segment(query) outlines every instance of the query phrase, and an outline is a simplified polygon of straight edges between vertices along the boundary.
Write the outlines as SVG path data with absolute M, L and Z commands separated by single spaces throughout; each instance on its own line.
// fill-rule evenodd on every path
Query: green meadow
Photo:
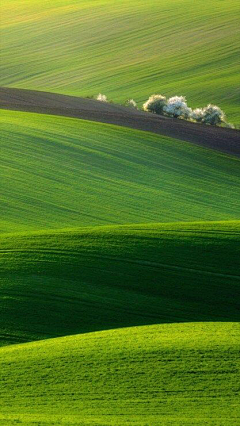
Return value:
M 239 325 L 232 323 L 209 323 L 172 324 L 126 328 L 42 341 L 21 345 L 14 345 L 0 349 L 0 370 L 5 384 L 0 388 L 1 407 L 0 422 L 5 425 L 11 424 L 44 425 L 56 424 L 99 425 L 212 425 L 238 425 L 240 413 L 238 395 L 239 383 L 237 373 L 239 366 Z
M 239 321 L 240 275 L 240 260 L 238 254 L 240 243 L 240 222 L 220 222 L 94 227 L 89 228 L 21 234 L 8 234 L 0 238 L 0 269 L 2 278 L 0 286 L 1 296 L 0 341 L 1 345 L 100 330 L 150 324 L 202 321 Z
M 86 96 L 97 95 L 100 91 L 116 102 L 123 102 L 132 96 L 140 106 L 152 93 L 162 93 L 168 96 L 179 95 L 187 96 L 190 107 L 203 106 L 211 102 L 217 104 L 226 111 L 229 120 L 236 124 L 240 124 L 239 111 L 239 61 L 240 39 L 239 21 L 240 7 L 239 0 L 224 1 L 212 0 L 205 2 L 198 0 L 107 0 L 56 0 L 51 2 L 47 0 L 1 0 L 1 44 L 2 50 L 0 70 L 1 76 L 0 85 L 57 92 L 68 94 Z
M 1 129 L 2 135 L 1 150 L 0 227 L 1 232 L 13 232 L 99 225 L 212 220 L 236 220 L 240 218 L 240 159 L 185 142 L 144 132 L 103 124 L 74 119 L 19 112 L 1 111 Z
M 240 309 L 240 157 L 161 135 L 103 123 L 50 115 L 1 110 L 0 209 L 0 424 L 4 426 L 18 424 L 29 425 L 238 426 L 240 417 L 239 391 Z M 240 1 L 211 0 L 207 2 L 187 0 L 1 0 L 1 33 L 0 87 L 5 86 L 88 97 L 96 96 L 100 92 L 118 104 L 134 97 L 139 107 L 153 93 L 186 96 L 190 107 L 202 107 L 209 103 L 215 103 L 227 113 L 227 120 L 239 126 L 239 61 L 240 39 L 239 23 Z
M 0 323 L 0 424 L 50 425 L 70 424 L 115 425 L 237 425 L 239 417 L 238 388 L 239 305 L 240 187 L 238 158 L 178 140 L 116 126 L 68 118 L 19 112 L 1 111 L 1 167 L 0 308 L 1 312 Z

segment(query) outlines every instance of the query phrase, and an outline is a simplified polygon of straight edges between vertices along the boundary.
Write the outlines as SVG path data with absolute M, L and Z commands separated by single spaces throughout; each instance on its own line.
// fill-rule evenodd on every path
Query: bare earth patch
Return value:
M 147 113 L 115 104 L 108 103 L 95 100 L 45 92 L 27 90 L 10 88 L 0 88 L 0 108 L 5 109 L 39 113 L 56 115 L 83 119 L 128 127 L 144 131 L 148 131 L 186 141 L 209 148 L 215 149 L 233 155 L 240 156 L 240 131 L 226 128 L 213 127 L 165 117 Z

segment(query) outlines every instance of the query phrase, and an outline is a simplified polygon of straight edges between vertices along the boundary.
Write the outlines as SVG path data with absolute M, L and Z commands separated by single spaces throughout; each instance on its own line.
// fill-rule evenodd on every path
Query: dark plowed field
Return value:
M 155 133 L 194 143 L 199 145 L 218 150 L 234 155 L 240 156 L 240 131 L 231 129 L 214 127 L 168 118 L 147 113 L 115 104 L 101 102 L 91 99 L 82 98 L 51 93 L 11 88 L 0 88 L 0 108 L 5 109 L 56 115 L 71 117 L 117 125 Z

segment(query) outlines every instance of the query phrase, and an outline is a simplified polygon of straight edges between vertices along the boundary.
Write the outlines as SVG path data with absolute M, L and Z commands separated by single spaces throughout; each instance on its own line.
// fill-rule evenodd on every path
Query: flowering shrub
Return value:
M 107 96 L 100 93 L 99 94 L 97 97 L 97 100 L 103 102 L 108 102 L 107 97 Z
M 126 101 L 125 105 L 132 108 L 136 108 L 137 110 L 137 105 L 135 101 L 132 99 L 130 99 Z
M 197 108 L 193 110 L 191 114 L 191 119 L 197 122 L 202 122 L 204 117 L 204 109 L 202 108 Z
M 143 105 L 143 110 L 146 111 L 158 114 L 162 114 L 167 101 L 165 96 L 159 95 L 152 95 Z
M 159 94 L 153 94 L 143 105 L 143 110 L 157 114 L 160 114 L 176 118 L 180 118 L 197 122 L 216 126 L 222 124 L 226 127 L 233 128 L 235 127 L 231 124 L 226 122 L 225 114 L 218 106 L 210 104 L 203 108 L 197 108 L 193 110 L 189 107 L 188 107 L 186 99 L 184 96 L 175 96 L 168 99 L 164 96 Z M 137 109 L 137 103 L 132 99 L 128 99 L 125 104 L 126 106 Z M 109 102 L 106 95 L 99 93 L 96 99 L 102 102 Z
M 143 110 L 154 113 L 176 118 L 180 118 L 206 124 L 213 125 L 219 125 L 224 124 L 225 127 L 234 128 L 232 124 L 226 122 L 226 118 L 224 113 L 218 106 L 210 104 L 206 107 L 202 108 L 197 108 L 193 110 L 187 105 L 186 97 L 180 96 L 176 96 L 172 97 L 167 100 L 165 96 L 159 95 L 152 95 L 143 105 Z
M 206 124 L 215 125 L 225 122 L 225 115 L 223 111 L 218 107 L 216 105 L 212 105 L 210 103 L 207 107 L 203 108 L 203 117 L 202 122 Z
M 193 120 L 199 122 L 206 123 L 204 124 L 217 125 L 223 123 L 227 124 L 225 120 L 225 114 L 218 106 L 209 104 L 207 107 L 203 108 L 198 108 L 192 111 L 191 118 Z
M 163 111 L 166 115 L 177 118 L 183 118 L 187 119 L 190 118 L 192 111 L 187 105 L 186 98 L 182 96 L 176 96 L 169 99 L 168 100 L 166 106 L 164 106 Z

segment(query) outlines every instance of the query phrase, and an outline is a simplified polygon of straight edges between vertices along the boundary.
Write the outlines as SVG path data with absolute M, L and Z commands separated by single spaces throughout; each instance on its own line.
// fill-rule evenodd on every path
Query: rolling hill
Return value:
M 99 332 L 85 335 L 67 337 L 20 345 L 15 345 L 0 349 L 0 366 L 2 385 L 0 389 L 1 407 L 0 421 L 5 425 L 21 423 L 31 425 L 35 424 L 48 425 L 52 424 L 117 425 L 160 425 L 238 425 L 240 411 L 239 402 L 239 324 L 210 323 L 160 325 Z
M 239 34 L 239 20 L 240 6 L 238 0 L 225 1 L 211 0 L 207 2 L 187 0 L 138 0 L 80 0 L 58 0 L 53 2 L 33 0 L 1 0 L 1 42 L 2 48 L 0 70 L 0 85 L 30 89 L 45 90 L 74 95 L 89 96 L 103 92 L 116 102 L 122 102 L 133 96 L 140 105 L 153 93 L 160 92 L 169 96 L 178 95 L 186 95 L 191 107 L 202 106 L 210 102 L 218 104 L 225 110 L 230 120 L 239 125 L 239 91 L 238 87 L 240 39 Z
M 146 131 L 160 135 L 178 139 L 182 141 L 187 141 L 207 148 L 211 148 L 231 155 L 240 156 L 240 131 L 226 127 L 210 126 L 179 119 L 172 118 L 160 115 L 147 113 L 141 110 L 120 105 L 109 102 L 102 102 L 92 99 L 64 95 L 48 92 L 44 92 L 22 89 L 0 87 L 0 108 L 8 110 L 39 113 L 76 118 L 126 127 L 133 129 Z
M 239 257 L 240 237 L 240 222 L 223 222 L 141 225 L 100 227 L 21 234 L 7 234 L 0 238 L 1 305 L 0 332 L 0 340 L 2 345 L 33 340 L 112 328 L 151 324 L 176 322 L 211 321 L 239 321 L 240 279 L 240 261 Z
M 1 115 L 0 198 L 0 425 L 49 425 L 238 426 L 240 416 L 239 392 L 240 300 L 240 131 L 232 129 L 207 126 L 152 114 L 123 106 L 127 98 L 134 98 L 139 106 L 153 93 L 187 96 L 189 106 L 194 107 L 216 102 L 227 114 L 227 118 L 239 127 L 239 21 L 240 1 L 160 0 L 1 0 L 0 111 Z M 93 99 L 100 91 L 114 102 L 103 103 Z
M 99 225 L 210 220 L 237 220 L 240 216 L 239 198 L 240 194 L 240 162 L 239 158 L 170 138 L 120 127 L 68 118 L 9 111 L 1 111 L 1 130 L 2 134 L 1 151 L 0 228 L 1 232 L 13 232 Z

